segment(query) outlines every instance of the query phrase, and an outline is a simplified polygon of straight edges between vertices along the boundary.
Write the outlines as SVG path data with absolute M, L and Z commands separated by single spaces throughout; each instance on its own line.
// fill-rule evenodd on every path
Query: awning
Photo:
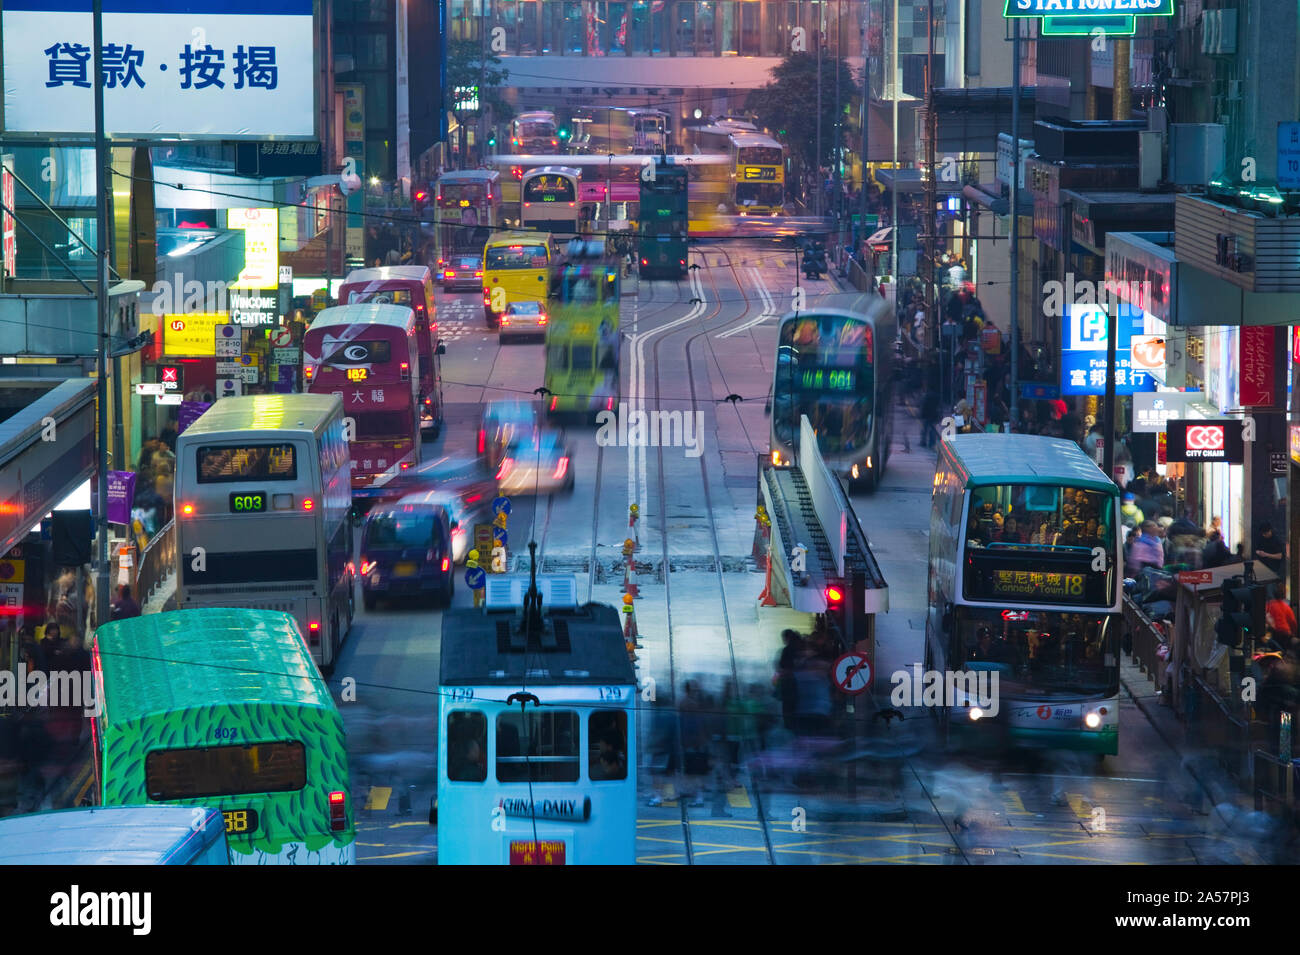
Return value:
M 902 168 L 900 169 L 878 169 L 874 174 L 876 181 L 887 190 L 894 190 L 897 183 L 897 191 L 901 194 L 920 194 L 924 192 L 925 186 L 921 169 Z M 946 182 L 939 179 L 936 191 L 940 194 L 959 194 L 962 190 L 962 184 L 958 182 Z
M 1001 183 L 970 185 L 965 186 L 962 191 L 963 197 L 978 206 L 988 209 L 996 215 L 1004 216 L 1009 214 L 1010 204 L 1009 198 L 1001 196 Z M 1021 216 L 1033 216 L 1033 195 L 1029 189 L 1021 189 L 1018 197 Z

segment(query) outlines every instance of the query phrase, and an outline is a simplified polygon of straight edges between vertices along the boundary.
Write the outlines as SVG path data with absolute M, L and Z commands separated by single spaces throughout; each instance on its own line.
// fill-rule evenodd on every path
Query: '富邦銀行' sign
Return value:
M 1073 18 L 1084 17 L 1110 18 L 1118 14 L 1134 16 L 1165 16 L 1173 14 L 1173 0 L 1007 0 L 1003 17 L 1046 17 L 1067 15 Z

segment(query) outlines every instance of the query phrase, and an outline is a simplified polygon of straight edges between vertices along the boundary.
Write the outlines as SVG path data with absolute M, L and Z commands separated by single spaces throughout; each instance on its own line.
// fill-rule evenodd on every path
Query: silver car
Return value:
M 500 462 L 496 475 L 499 491 L 502 495 L 537 495 L 571 491 L 574 485 L 574 478 L 571 454 L 561 433 L 550 429 L 538 429 L 530 436 L 511 444 Z

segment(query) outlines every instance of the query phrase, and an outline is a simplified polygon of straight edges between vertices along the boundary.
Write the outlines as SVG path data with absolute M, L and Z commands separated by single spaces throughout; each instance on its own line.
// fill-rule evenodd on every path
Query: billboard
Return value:
M 164 342 L 164 354 L 170 358 L 195 357 L 213 357 L 216 352 L 216 325 L 229 323 L 226 311 L 205 313 L 168 314 L 163 316 Z
M 3 274 L 7 277 L 15 276 L 16 265 L 16 223 L 14 217 L 7 211 L 0 214 L 0 229 L 3 235 Z M 15 210 L 15 198 L 14 177 L 12 171 L 14 159 L 13 155 L 4 155 L 0 160 L 0 195 L 2 195 L 4 209 Z
M 1244 462 L 1243 422 L 1239 419 L 1228 420 L 1179 419 L 1167 421 L 1167 462 L 1213 462 L 1239 464 Z
M 316 47 L 312 0 L 103 0 L 103 70 L 106 131 L 112 137 L 154 140 L 166 137 L 221 139 L 267 137 L 281 139 L 316 138 Z M 90 0 L 5 0 L 3 5 L 4 133 L 88 136 L 94 133 L 92 21 Z
M 1105 394 L 1108 334 L 1106 306 L 1092 304 L 1072 304 L 1067 307 L 1062 339 L 1062 395 L 1100 395 Z M 1135 362 L 1133 352 L 1134 338 L 1143 339 L 1144 317 L 1141 309 L 1124 303 L 1117 307 L 1117 330 L 1115 379 L 1115 394 L 1124 395 L 1154 391 L 1157 383 L 1150 370 L 1142 365 L 1151 356 L 1146 352 L 1141 353 Z
M 1129 16 L 1169 16 L 1173 14 L 1173 0 L 1106 0 L 1102 2 L 1095 0 L 1006 0 L 1003 17 L 1045 17 L 1054 16 L 1072 20 L 1082 19 L 1110 20 L 1118 15 Z
M 232 208 L 227 210 L 227 228 L 245 230 L 245 264 L 232 288 L 261 290 L 278 288 L 279 278 L 279 231 L 278 208 Z

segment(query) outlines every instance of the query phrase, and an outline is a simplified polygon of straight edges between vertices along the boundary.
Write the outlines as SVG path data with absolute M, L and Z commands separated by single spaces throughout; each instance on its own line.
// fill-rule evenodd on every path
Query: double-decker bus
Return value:
M 784 147 L 777 141 L 757 130 L 750 124 L 738 121 L 723 121 L 710 126 L 692 127 L 687 136 L 692 149 L 696 153 L 728 155 L 731 165 L 731 180 L 728 197 L 729 204 L 740 215 L 765 216 L 781 215 L 784 211 Z
M 326 675 L 332 671 L 354 615 L 353 534 L 349 451 L 341 399 L 333 395 L 277 394 L 221 398 L 179 436 L 176 444 L 175 507 L 177 606 L 181 610 L 204 607 L 242 607 L 292 613 L 314 658 Z
M 956 435 L 941 442 L 932 502 L 929 561 L 929 598 L 926 628 L 926 670 L 960 675 L 967 687 L 984 673 L 997 675 L 997 714 L 987 712 L 970 701 L 945 700 L 938 712 L 949 735 L 982 736 L 1010 745 L 1086 750 L 1103 755 L 1118 753 L 1120 620 L 1123 578 L 1119 489 L 1074 442 L 1019 433 Z
M 549 234 L 530 232 L 501 232 L 490 237 L 483 250 L 483 303 L 486 323 L 489 328 L 497 328 L 502 314 L 511 303 L 519 301 L 535 301 L 545 304 L 548 299 L 552 256 L 551 238 Z
M 544 386 L 552 393 L 547 410 L 554 415 L 575 414 L 587 415 L 614 408 L 618 401 L 620 348 L 619 317 L 621 285 L 619 264 L 604 257 L 603 242 L 583 243 L 557 277 L 552 297 L 551 316 L 546 333 Z
M 478 254 L 490 234 L 500 227 L 502 198 L 499 173 L 495 170 L 476 169 L 444 172 L 436 183 L 435 205 L 436 239 L 440 269 L 451 255 L 467 253 Z
M 877 296 L 863 295 L 854 304 L 863 310 L 815 309 L 784 315 L 777 329 L 777 349 L 771 403 L 771 453 L 773 465 L 789 464 L 796 459 L 800 417 L 807 415 L 817 435 L 819 448 L 828 468 L 848 480 L 852 491 L 874 491 L 887 464 L 892 436 L 893 400 L 893 351 L 896 323 L 893 307 Z
M 580 186 L 583 174 L 578 168 L 567 166 L 543 166 L 525 171 L 521 179 L 520 230 L 549 233 L 558 239 L 571 238 L 581 233 L 582 213 L 580 202 Z
M 256 865 L 355 864 L 355 833 L 344 725 L 326 684 L 317 671 L 293 616 L 278 612 L 216 608 L 151 614 L 99 625 L 92 648 L 92 672 L 100 710 L 90 721 L 97 800 L 102 806 L 193 806 L 192 821 L 199 824 L 213 808 L 223 812 L 230 863 Z
M 689 173 L 686 166 L 662 162 L 655 165 L 652 180 L 642 177 L 640 185 L 640 207 L 638 249 L 641 277 L 679 279 L 685 277 L 688 255 L 687 244 L 689 229 Z
M 410 307 L 415 314 L 419 355 L 419 385 L 421 426 L 437 437 L 444 420 L 439 339 L 433 276 L 429 267 L 408 265 L 357 269 L 349 273 L 339 292 L 339 304 L 388 304 Z
M 512 122 L 510 143 L 512 151 L 519 154 L 559 152 L 558 130 L 554 113 L 547 111 L 533 111 L 519 114 Z
M 419 465 L 421 448 L 418 383 L 420 358 L 413 310 L 395 305 L 362 304 L 326 308 L 316 316 L 302 338 L 304 378 L 309 393 L 339 396 L 354 428 L 351 443 L 351 494 L 355 513 L 360 513 L 386 492 L 388 485 L 405 470 Z

